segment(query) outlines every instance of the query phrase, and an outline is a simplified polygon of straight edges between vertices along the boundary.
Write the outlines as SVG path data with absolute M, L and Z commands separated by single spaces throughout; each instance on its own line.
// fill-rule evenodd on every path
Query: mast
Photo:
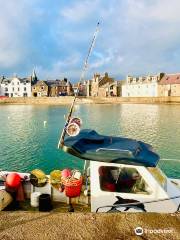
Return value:
M 92 39 L 90 47 L 88 51 L 87 56 L 85 60 L 83 68 L 80 79 L 80 82 L 84 79 L 85 73 L 87 69 L 88 65 L 88 61 L 95 44 L 96 39 L 99 31 L 99 23 L 98 21 L 97 26 L 95 32 L 93 36 L 93 39 Z M 66 133 L 66 128 L 68 125 L 71 118 L 74 107 L 75 102 L 77 97 L 77 93 L 75 93 L 74 99 L 72 103 L 68 114 L 66 120 L 64 127 L 59 140 L 58 144 L 58 148 L 62 147 L 64 144 L 64 140 Z

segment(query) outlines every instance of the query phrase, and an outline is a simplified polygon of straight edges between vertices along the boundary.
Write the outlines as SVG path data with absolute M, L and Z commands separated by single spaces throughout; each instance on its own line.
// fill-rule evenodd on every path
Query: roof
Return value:
M 55 79 L 57 80 L 48 80 L 44 82 L 49 86 L 53 87 L 64 86 L 68 86 L 72 84 L 68 81 L 66 80 L 61 80 Z
M 37 83 L 33 85 L 36 85 L 43 84 L 43 83 L 50 87 L 56 87 L 60 86 L 58 87 L 67 86 L 71 86 L 71 83 L 68 81 L 64 80 L 60 80 L 56 79 L 57 80 L 40 80 L 36 82 Z
M 161 79 L 159 83 L 160 85 L 173 84 L 180 84 L 180 73 L 175 73 L 177 74 L 165 74 L 163 78 Z
M 0 84 L 6 83 L 10 83 L 13 79 L 17 78 L 21 83 L 27 82 L 31 82 L 30 78 L 20 78 L 16 77 L 12 77 L 10 78 L 2 78 L 0 82 L 2 83 Z

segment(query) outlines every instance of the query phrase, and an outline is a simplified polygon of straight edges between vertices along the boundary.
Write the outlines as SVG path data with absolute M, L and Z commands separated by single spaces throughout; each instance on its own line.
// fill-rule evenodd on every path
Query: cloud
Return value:
M 123 61 L 123 57 L 121 56 L 117 56 L 117 59 L 116 57 L 116 53 L 112 51 L 114 50 L 110 48 L 105 51 L 103 52 L 96 52 L 98 51 L 94 50 L 93 54 L 95 57 L 95 59 L 91 62 L 89 66 L 91 70 L 92 69 L 96 69 L 100 68 L 104 66 L 111 65 L 111 61 L 114 61 L 115 57 L 116 58 L 116 62 L 121 63 Z
M 0 18 L 0 69 L 7 71 L 12 72 L 16 69 L 21 69 L 22 72 L 30 62 L 30 54 L 34 51 L 34 47 L 32 43 L 36 41 L 31 34 L 32 34 L 33 29 L 32 27 L 34 23 L 38 24 L 39 20 L 43 18 L 43 11 L 38 7 L 34 9 L 35 5 L 39 0 L 35 1 L 35 0 L 30 1 L 24 0 L 19 0 L 17 1 L 11 0 L 7 1 L 0 1 L 0 7 L 1 11 Z
M 21 0 L 17 1 L 10 0 L 8 1 L 0 1 L 1 14 L 0 19 L 0 73 L 19 71 L 20 75 L 30 71 L 36 65 L 41 78 L 55 78 L 66 76 L 77 80 L 81 74 L 83 63 L 87 54 L 96 26 L 97 22 L 100 21 L 100 31 L 98 35 L 94 49 L 90 57 L 86 77 L 91 78 L 94 72 L 108 72 L 118 78 L 124 77 L 128 74 L 141 74 L 156 73 L 160 71 L 171 72 L 179 72 L 180 50 L 179 44 L 180 34 L 179 28 L 180 20 L 179 16 L 180 8 L 180 0 L 121 0 L 96 0 L 92 1 L 88 0 L 66 1 Z
M 98 9 L 96 9 L 99 2 L 100 1 L 94 0 L 95 1 L 90 1 L 84 0 L 86 1 L 81 1 L 77 0 L 79 1 L 73 2 L 73 4 L 67 7 L 65 7 L 61 10 L 60 11 L 60 16 L 64 17 L 65 19 L 70 21 L 73 22 L 79 22 L 86 19 L 91 16 L 91 14 L 97 10 Z
M 49 68 L 41 66 L 42 65 L 36 66 L 36 72 L 40 74 L 40 78 L 41 77 L 45 76 L 45 79 L 54 79 L 58 78 L 62 79 L 65 77 L 69 78 L 70 79 L 78 79 L 79 77 L 79 73 L 81 70 L 80 66 L 79 68 L 78 66 L 80 57 L 78 52 L 76 52 L 71 55 L 63 59 L 57 61 L 52 64 Z M 71 69 L 70 71 L 69 67 L 70 65 Z

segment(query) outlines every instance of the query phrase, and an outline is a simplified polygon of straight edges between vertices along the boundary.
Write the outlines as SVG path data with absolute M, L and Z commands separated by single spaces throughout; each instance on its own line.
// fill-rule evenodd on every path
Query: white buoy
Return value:
M 46 126 L 47 122 L 48 121 L 44 121 L 44 126 Z
M 39 196 L 42 194 L 39 192 L 35 192 L 31 193 L 31 196 L 30 203 L 32 207 L 38 207 L 39 205 Z

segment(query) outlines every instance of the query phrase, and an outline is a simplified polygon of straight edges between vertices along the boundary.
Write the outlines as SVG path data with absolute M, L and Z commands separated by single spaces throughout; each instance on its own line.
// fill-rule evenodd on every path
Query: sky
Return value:
M 96 28 L 97 22 L 100 22 L 100 28 L 94 48 L 88 62 L 88 68 L 84 78 L 91 79 L 94 73 L 99 73 L 103 74 L 107 72 L 118 80 L 125 79 L 126 75 L 141 75 L 156 74 L 160 72 L 174 73 L 180 71 L 180 0 L 174 0 L 90 0 L 7 0 L 9 1 L 0 0 L 0 76 L 11 76 L 15 74 L 21 77 L 29 76 L 35 68 L 38 78 L 41 79 L 60 79 L 66 77 L 72 82 L 77 81 L 80 77 L 85 59 Z

